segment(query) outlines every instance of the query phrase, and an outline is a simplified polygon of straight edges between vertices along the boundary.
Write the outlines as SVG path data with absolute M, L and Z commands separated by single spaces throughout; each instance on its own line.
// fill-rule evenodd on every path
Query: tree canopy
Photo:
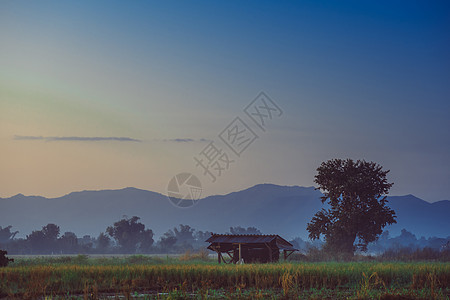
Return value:
M 5 244 L 13 240 L 16 235 L 19 232 L 17 231 L 11 231 L 12 225 L 5 227 L 0 226 L 0 244 Z
M 153 231 L 150 229 L 145 229 L 145 225 L 139 222 L 140 218 L 134 215 L 132 218 L 125 217 L 121 220 L 114 223 L 114 225 L 107 228 L 106 232 L 117 241 L 117 242 L 122 248 L 124 252 L 129 253 L 135 253 L 138 249 L 142 252 L 147 252 L 154 241 L 153 238 Z
M 31 248 L 34 253 L 51 253 L 57 249 L 57 243 L 60 232 L 60 228 L 56 225 L 51 223 L 43 226 L 41 230 L 37 231 L 33 231 L 31 234 L 27 235 L 26 239 L 29 243 Z
M 239 226 L 235 226 L 237 227 L 230 227 L 230 234 L 262 234 L 262 232 L 258 229 L 255 227 L 247 227 L 247 228 Z
M 367 244 L 376 240 L 386 225 L 395 223 L 395 212 L 387 206 L 387 193 L 394 183 L 389 183 L 386 176 L 389 172 L 376 163 L 362 160 L 354 161 L 350 159 L 334 159 L 322 163 L 317 170 L 318 172 L 314 180 L 324 195 L 320 199 L 329 206 L 316 213 L 307 227 L 311 239 L 319 239 L 322 234 L 325 238 L 325 249 L 335 252 L 353 254 L 355 250 L 367 251 Z

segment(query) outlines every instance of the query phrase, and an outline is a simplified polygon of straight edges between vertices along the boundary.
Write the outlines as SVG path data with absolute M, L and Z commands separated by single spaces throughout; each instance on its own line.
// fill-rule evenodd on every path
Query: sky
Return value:
M 228 193 L 262 183 L 311 186 L 319 163 L 334 158 L 348 158 L 375 161 L 390 171 L 388 179 L 394 183 L 390 195 L 411 194 L 431 202 L 450 198 L 450 5 L 448 1 L 110 1 L 0 1 L 0 198 L 19 194 L 57 197 L 75 191 L 134 187 L 166 194 L 169 179 L 182 172 L 192 173 L 202 182 L 202 196 Z M 256 138 L 238 155 L 231 150 L 229 137 L 236 117 Z M 210 165 L 215 181 L 196 161 L 214 147 L 231 162 L 220 172 Z M 262 91 L 267 97 L 265 103 L 280 110 L 266 110 L 263 129 L 244 112 L 246 107 L 254 108 Z

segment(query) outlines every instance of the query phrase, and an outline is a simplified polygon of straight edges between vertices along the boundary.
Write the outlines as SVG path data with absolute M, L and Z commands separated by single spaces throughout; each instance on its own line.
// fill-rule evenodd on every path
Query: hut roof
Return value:
M 207 239 L 206 242 L 213 243 L 229 243 L 234 244 L 238 243 L 245 244 L 260 244 L 269 243 L 275 240 L 275 242 L 278 248 L 284 250 L 296 250 L 293 245 L 278 235 L 269 235 L 247 234 L 216 234 L 212 233 L 210 238 Z

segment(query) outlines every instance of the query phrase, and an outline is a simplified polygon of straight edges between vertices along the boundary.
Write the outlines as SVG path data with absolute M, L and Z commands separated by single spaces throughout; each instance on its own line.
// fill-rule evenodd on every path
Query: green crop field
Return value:
M 22 258 L 0 270 L 0 297 L 23 299 L 94 299 L 110 297 L 149 299 L 237 299 L 277 299 L 308 298 L 313 299 L 334 298 L 365 299 L 391 299 L 395 296 L 399 299 L 448 299 L 450 294 L 450 263 L 420 262 L 416 263 L 382 262 L 352 262 L 251 264 L 243 265 L 219 265 L 213 261 L 187 260 L 180 258 L 155 258 L 144 256 L 134 256 L 123 258 L 89 258 L 85 256 L 72 257 L 46 258 Z

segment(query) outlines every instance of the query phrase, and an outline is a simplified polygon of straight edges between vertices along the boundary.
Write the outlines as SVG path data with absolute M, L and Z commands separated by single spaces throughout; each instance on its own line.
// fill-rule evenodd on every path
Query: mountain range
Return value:
M 223 195 L 210 196 L 202 199 L 195 205 L 189 208 L 177 208 L 169 202 L 166 196 L 155 192 L 133 188 L 114 190 L 86 191 L 74 192 L 58 198 L 47 198 L 39 196 L 25 196 L 21 194 L 8 198 L 0 198 L 0 226 L 13 225 L 12 230 L 19 230 L 18 236 L 23 237 L 49 223 L 55 223 L 61 227 L 61 232 L 72 231 L 79 236 L 88 235 L 96 236 L 124 216 L 139 216 L 147 228 L 151 228 L 157 237 L 179 224 L 187 224 L 198 230 L 225 233 L 232 226 L 255 227 L 268 234 L 278 234 L 288 239 L 296 237 L 307 238 L 306 225 L 315 213 L 323 207 L 320 199 L 321 193 L 312 187 L 284 186 L 269 184 L 260 184 L 244 190 Z M 388 197 L 388 204 L 397 214 L 397 224 L 386 227 L 392 236 L 398 235 L 403 228 L 415 234 L 418 238 L 422 236 L 429 237 L 433 236 L 446 237 L 450 235 L 450 201 L 446 200 L 430 203 L 411 195 Z

